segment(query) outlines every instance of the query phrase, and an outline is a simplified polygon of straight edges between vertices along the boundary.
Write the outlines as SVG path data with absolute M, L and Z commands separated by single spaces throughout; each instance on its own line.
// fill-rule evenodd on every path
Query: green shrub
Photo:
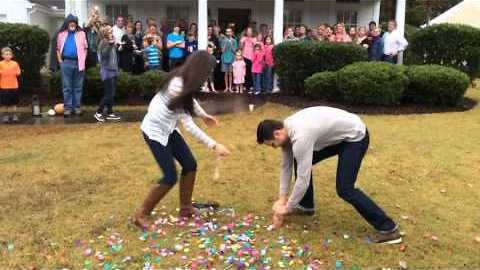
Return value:
M 345 67 L 338 71 L 338 85 L 342 98 L 349 103 L 354 104 L 377 105 L 388 105 L 386 106 L 396 105 L 400 103 L 406 85 L 408 81 L 405 72 L 405 67 L 381 62 L 360 62 Z
M 13 49 L 14 56 L 14 60 L 18 61 L 23 73 L 20 78 L 22 90 L 33 90 L 41 84 L 41 79 L 40 70 L 45 64 L 45 57 L 49 49 L 49 36 L 47 32 L 36 26 L 22 24 L 0 23 L 0 47 L 2 48 L 7 46 Z
M 140 75 L 135 75 L 121 71 L 119 74 L 117 82 L 117 90 L 115 96 L 116 99 L 120 100 L 124 99 L 141 97 L 147 99 L 151 98 L 157 92 L 157 87 L 166 77 L 166 73 L 161 71 L 152 71 L 146 72 Z M 98 102 L 103 95 L 103 83 L 102 83 L 98 67 L 86 69 L 82 102 L 87 103 L 93 103 Z M 61 75 L 59 71 L 52 74 L 50 81 L 50 91 L 54 92 L 58 98 L 62 98 L 62 90 Z
M 140 76 L 140 81 L 141 89 L 143 89 L 142 93 L 144 97 L 148 99 L 152 97 L 156 94 L 158 90 L 158 86 L 166 79 L 167 73 L 163 72 L 153 71 L 147 71 Z
M 468 74 L 472 80 L 476 78 L 480 75 L 480 29 L 464 25 L 450 24 L 440 24 L 427 27 L 413 34 L 409 50 L 406 52 L 413 54 L 409 62 L 413 62 L 417 64 L 435 64 L 452 67 Z
M 466 74 L 455 69 L 436 65 L 420 65 L 416 66 L 409 66 L 406 73 L 410 82 L 405 92 L 405 99 L 409 102 L 430 104 L 440 106 L 453 106 L 457 105 L 462 101 L 463 97 L 469 86 L 469 79 Z
M 282 90 L 297 94 L 303 94 L 304 90 L 304 83 L 306 79 L 315 73 L 325 71 L 335 71 L 347 65 L 355 62 L 368 60 L 367 50 L 360 46 L 352 44 L 345 44 L 318 42 L 285 42 L 275 46 L 274 50 L 275 64 L 275 68 L 279 78 L 280 86 Z
M 329 71 L 317 73 L 310 77 L 305 80 L 306 95 L 311 98 L 316 99 L 336 101 L 340 101 L 340 96 L 337 85 L 337 72 Z

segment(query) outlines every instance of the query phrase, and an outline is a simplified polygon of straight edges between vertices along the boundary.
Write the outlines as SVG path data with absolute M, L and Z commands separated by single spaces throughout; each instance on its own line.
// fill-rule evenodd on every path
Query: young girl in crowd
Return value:
M 208 92 L 209 91 L 214 92 L 212 93 L 217 93 L 217 91 L 215 89 L 215 85 L 214 83 L 215 79 L 214 74 L 215 76 L 215 67 L 210 73 L 207 80 L 204 85 L 204 91 Z M 214 51 L 214 46 L 213 44 L 209 44 L 207 47 L 207 51 L 210 56 L 212 63 L 214 63 L 214 67 L 216 66 L 218 61 L 215 56 Z
M 185 56 L 187 57 L 194 52 L 198 50 L 198 43 L 196 39 L 196 36 L 194 32 L 189 32 L 187 36 L 187 39 L 185 43 Z
M 251 27 L 247 27 L 245 31 L 245 35 L 241 38 L 240 43 L 240 47 L 242 50 L 242 55 L 246 64 L 246 69 L 245 86 L 247 90 L 251 90 L 252 84 L 253 83 L 252 79 L 252 63 L 254 50 L 254 46 L 257 42 L 257 38 L 253 36 L 253 30 Z
M 100 73 L 104 88 L 104 95 L 94 116 L 99 122 L 104 122 L 107 120 L 116 121 L 120 120 L 120 117 L 114 114 L 113 109 L 114 97 L 117 83 L 118 69 L 117 49 L 116 47 L 112 29 L 109 25 L 101 28 L 101 34 L 102 38 L 98 46 L 98 50 L 100 61 Z M 107 110 L 106 117 L 104 113 L 105 106 Z
M 264 65 L 265 65 L 264 54 L 261 43 L 257 43 L 254 47 L 254 52 L 252 62 L 252 69 L 251 71 L 253 75 L 254 79 L 254 85 L 255 95 L 257 95 L 261 94 L 262 90 L 262 76 Z
M 235 88 L 235 92 L 242 93 L 243 93 L 244 88 L 243 86 L 245 82 L 246 68 L 246 64 L 243 58 L 241 50 L 237 50 L 236 53 L 235 57 L 235 61 L 233 64 L 233 72 Z
M 143 203 L 134 216 L 134 223 L 139 227 L 145 230 L 149 227 L 148 217 L 159 201 L 169 192 L 179 179 L 180 201 L 180 210 L 179 214 L 181 218 L 190 218 L 195 212 L 192 203 L 192 195 L 196 177 L 197 163 L 189 147 L 176 127 L 180 121 L 187 131 L 214 151 L 219 157 L 227 156 L 229 152 L 226 147 L 218 143 L 201 130 L 191 118 L 195 115 L 201 117 L 208 126 L 214 126 L 218 124 L 217 119 L 205 112 L 193 97 L 194 94 L 206 80 L 213 67 L 210 55 L 204 51 L 197 51 L 190 56 L 184 64 L 170 73 L 164 83 L 160 86 L 160 90 L 151 101 L 146 115 L 142 123 L 141 128 L 145 140 L 164 175 L 160 181 L 152 186 L 149 193 Z M 181 164 L 182 170 L 179 178 L 176 168 L 175 159 Z
M 17 107 L 19 100 L 18 80 L 18 76 L 20 76 L 21 72 L 19 65 L 16 61 L 12 60 L 13 56 L 13 52 L 11 48 L 5 46 L 1 51 L 1 55 L 3 59 L 0 63 L 0 104 L 6 107 L 7 113 L 3 118 L 3 123 L 8 123 L 11 121 L 16 124 L 19 120 L 18 116 L 16 115 Z M 11 115 L 7 114 L 11 113 Z
M 263 73 L 263 88 L 267 93 L 271 93 L 273 90 L 273 75 L 274 77 L 273 69 L 274 65 L 273 48 L 274 47 L 272 37 L 270 36 L 266 36 L 264 42 L 265 66 Z

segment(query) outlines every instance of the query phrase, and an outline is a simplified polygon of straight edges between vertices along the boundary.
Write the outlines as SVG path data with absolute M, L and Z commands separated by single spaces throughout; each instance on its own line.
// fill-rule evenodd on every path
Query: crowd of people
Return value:
M 83 113 L 80 105 L 85 68 L 99 65 L 102 79 L 104 83 L 105 95 L 101 101 L 95 118 L 100 121 L 121 119 L 113 112 L 113 103 L 119 70 L 136 74 L 152 70 L 171 71 L 182 65 L 191 54 L 198 50 L 197 31 L 197 23 L 188 24 L 183 20 L 178 20 L 171 28 L 166 18 L 158 25 L 154 18 L 148 18 L 145 23 L 139 20 L 134 21 L 132 17 L 117 16 L 113 25 L 101 19 L 98 10 L 93 9 L 87 25 L 83 28 L 79 27 L 77 18 L 72 15 L 67 17 L 63 26 L 57 34 L 56 40 L 57 60 L 60 66 L 62 77 L 65 111 L 64 116 Z M 257 28 L 256 23 L 252 23 L 243 29 L 238 29 L 234 23 L 228 23 L 224 29 L 217 25 L 208 25 L 208 42 L 207 51 L 215 64 L 211 74 L 203 85 L 202 91 L 215 93 L 219 90 L 229 93 L 267 94 L 273 92 L 274 71 L 275 63 L 273 53 L 273 29 L 264 23 Z M 373 21 L 367 26 L 351 27 L 348 31 L 343 23 L 332 26 L 325 24 L 310 29 L 303 25 L 285 28 L 284 42 L 296 41 L 354 43 L 368 48 L 369 56 L 372 61 L 383 61 L 395 63 L 400 52 L 406 49 L 408 42 L 396 29 L 396 21 L 389 21 L 387 32 L 383 33 L 381 28 Z M 106 107 L 107 113 L 103 114 Z

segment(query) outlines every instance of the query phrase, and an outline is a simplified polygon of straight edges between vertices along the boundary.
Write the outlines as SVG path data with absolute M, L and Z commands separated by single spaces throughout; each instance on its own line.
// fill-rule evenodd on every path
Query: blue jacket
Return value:
M 372 61 L 381 61 L 383 56 L 383 52 L 384 42 L 382 37 L 378 36 L 377 37 L 373 37 L 373 39 L 370 46 L 368 50 L 369 58 Z

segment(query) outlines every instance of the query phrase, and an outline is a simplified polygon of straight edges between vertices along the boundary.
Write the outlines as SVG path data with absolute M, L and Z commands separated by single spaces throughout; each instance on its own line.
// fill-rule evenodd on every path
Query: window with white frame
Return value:
M 110 4 L 105 6 L 106 9 L 105 12 L 107 16 L 112 22 L 113 23 L 115 23 L 115 21 L 118 16 L 122 16 L 126 17 L 128 14 L 128 5 L 116 4 Z
M 167 17 L 169 26 L 173 28 L 174 24 L 179 20 L 184 20 L 188 22 L 190 18 L 190 9 L 189 7 L 175 6 L 170 6 L 168 7 L 167 8 Z
M 357 27 L 358 25 L 358 12 L 353 10 L 340 10 L 338 11 L 337 12 L 337 22 L 340 23 L 344 23 L 346 28 L 347 29 L 349 29 L 351 27 Z
M 289 27 L 298 25 L 302 24 L 303 14 L 303 13 L 301 9 L 288 9 L 288 8 L 284 10 L 284 27 Z

